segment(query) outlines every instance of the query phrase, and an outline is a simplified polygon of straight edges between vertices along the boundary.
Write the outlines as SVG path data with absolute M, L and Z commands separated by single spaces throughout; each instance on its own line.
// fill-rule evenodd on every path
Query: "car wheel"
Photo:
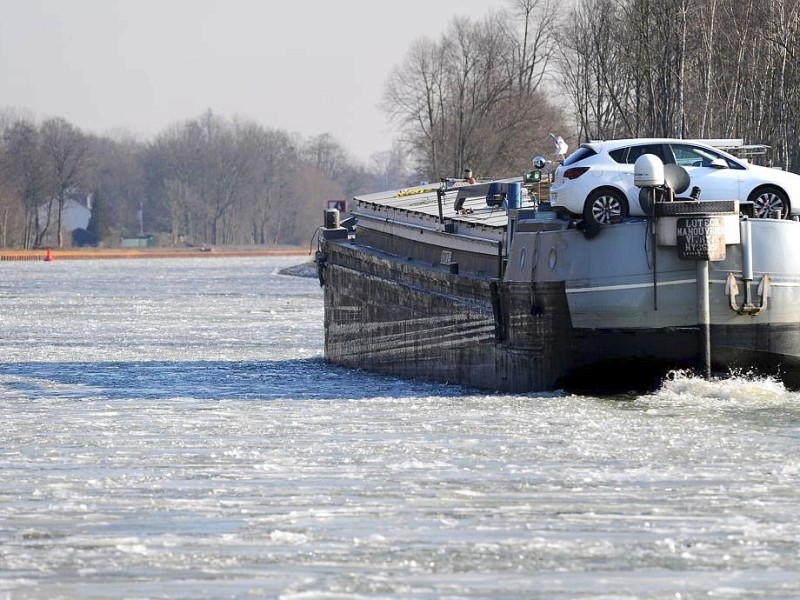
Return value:
M 758 218 L 765 218 L 769 217 L 775 212 L 780 211 L 782 218 L 788 218 L 790 209 L 787 195 L 779 188 L 772 186 L 764 186 L 753 191 L 747 199 L 754 204 L 754 215 Z
M 605 225 L 628 217 L 628 205 L 626 200 L 620 192 L 610 189 L 599 189 L 592 192 L 588 197 L 584 205 L 583 216 L 584 220 L 590 223 L 595 223 Z

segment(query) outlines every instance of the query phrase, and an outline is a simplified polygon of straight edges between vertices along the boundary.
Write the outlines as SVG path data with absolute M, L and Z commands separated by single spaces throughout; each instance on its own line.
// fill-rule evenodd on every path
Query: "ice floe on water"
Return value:
M 504 395 L 378 376 L 326 365 L 322 357 L 322 296 L 317 280 L 279 274 L 291 259 L 202 259 L 2 265 L 0 292 L 0 421 L 3 435 L 0 472 L 0 599 L 57 598 L 597 598 L 786 598 L 800 595 L 798 488 L 800 446 L 798 396 L 772 379 L 739 375 L 708 381 L 677 372 L 652 394 L 597 398 L 563 393 Z

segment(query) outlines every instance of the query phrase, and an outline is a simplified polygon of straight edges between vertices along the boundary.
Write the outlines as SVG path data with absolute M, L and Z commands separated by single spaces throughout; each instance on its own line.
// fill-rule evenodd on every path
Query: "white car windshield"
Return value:
M 688 144 L 671 144 L 675 162 L 679 165 L 685 167 L 709 167 L 714 159 L 723 159 L 729 168 L 736 169 L 744 168 L 742 166 L 721 154 L 705 148 Z

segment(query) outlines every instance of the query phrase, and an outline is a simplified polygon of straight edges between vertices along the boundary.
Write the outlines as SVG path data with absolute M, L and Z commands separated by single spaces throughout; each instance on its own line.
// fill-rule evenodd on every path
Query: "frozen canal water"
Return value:
M 98 598 L 338 598 L 800 598 L 800 397 L 772 381 L 743 378 L 707 383 L 679 376 L 655 394 L 601 399 L 567 395 L 486 395 L 459 388 L 404 381 L 331 367 L 322 361 L 322 299 L 317 280 L 277 274 L 292 258 L 203 259 L 0 263 L 0 600 Z

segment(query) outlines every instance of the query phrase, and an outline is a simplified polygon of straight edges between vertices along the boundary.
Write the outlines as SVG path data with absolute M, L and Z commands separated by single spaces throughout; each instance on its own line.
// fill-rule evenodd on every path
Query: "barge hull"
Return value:
M 515 302 L 530 304 L 530 286 L 512 286 L 498 281 L 465 277 L 431 269 L 425 269 L 388 258 L 329 243 L 326 253 L 325 280 L 325 358 L 336 364 L 394 375 L 510 392 L 553 389 L 564 368 L 565 340 L 556 333 L 568 325 L 569 316 L 563 286 L 538 291 L 538 301 L 541 312 L 524 319 L 510 311 Z M 521 320 L 527 321 L 525 330 L 535 329 L 537 335 L 514 342 L 519 335 L 507 325 L 513 320 L 516 326 Z
M 559 389 L 608 392 L 653 389 L 670 370 L 698 367 L 699 334 L 696 327 L 676 327 L 656 329 L 585 329 L 573 327 L 563 282 L 530 284 L 454 274 L 445 269 L 423 265 L 360 246 L 334 242 L 325 244 L 325 352 L 327 360 L 342 366 L 404 377 L 514 393 L 547 391 Z M 788 387 L 800 388 L 800 380 L 790 374 L 800 372 L 800 327 L 793 324 L 712 324 L 712 369 L 725 374 L 736 368 L 781 377 Z

